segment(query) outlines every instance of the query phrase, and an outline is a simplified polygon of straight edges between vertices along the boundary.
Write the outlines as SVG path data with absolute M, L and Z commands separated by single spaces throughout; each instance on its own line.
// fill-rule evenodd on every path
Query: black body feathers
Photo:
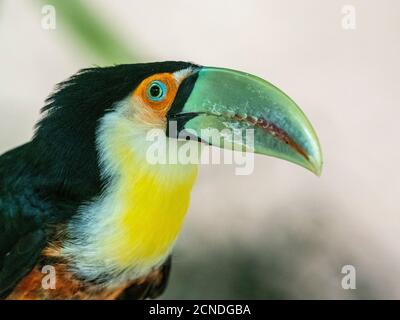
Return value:
M 36 131 L 32 141 L 1 156 L 0 161 L 0 297 L 6 296 L 24 275 L 28 273 L 36 263 L 42 250 L 52 236 L 52 226 L 64 223 L 73 216 L 80 205 L 99 194 L 105 182 L 101 178 L 97 161 L 96 138 L 96 131 L 99 119 L 113 108 L 113 104 L 127 97 L 143 79 L 155 73 L 172 72 L 195 65 L 183 62 L 163 62 L 157 63 L 122 65 L 110 67 L 85 69 L 58 85 L 55 92 L 47 99 L 43 112 L 43 117 L 36 126 Z

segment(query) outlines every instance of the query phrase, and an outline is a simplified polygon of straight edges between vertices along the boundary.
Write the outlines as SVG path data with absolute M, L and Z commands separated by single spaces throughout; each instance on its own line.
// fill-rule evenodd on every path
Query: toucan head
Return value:
M 169 122 L 176 121 L 178 130 L 186 130 L 204 142 L 224 147 L 220 140 L 206 141 L 201 132 L 205 129 L 229 130 L 244 129 L 254 129 L 254 144 L 248 149 L 256 153 L 281 158 L 306 168 L 319 175 L 322 167 L 322 156 L 317 136 L 309 121 L 294 101 L 278 88 L 263 79 L 243 72 L 227 69 L 201 66 L 184 62 L 160 62 L 142 64 L 120 65 L 110 67 L 85 69 L 59 85 L 57 90 L 49 98 L 45 107 L 45 116 L 39 123 L 35 138 L 45 157 L 51 155 L 52 162 L 69 163 L 61 170 L 79 178 L 82 171 L 93 176 L 98 174 L 98 165 L 92 166 L 98 159 L 99 148 L 108 146 L 99 146 L 98 136 L 102 131 L 119 138 L 110 139 L 108 147 L 126 141 L 125 148 L 115 150 L 122 158 L 124 152 L 131 147 L 131 141 L 144 139 L 145 131 L 154 128 L 164 130 L 166 136 L 174 138 L 169 129 Z M 103 124 L 107 117 L 115 120 Z

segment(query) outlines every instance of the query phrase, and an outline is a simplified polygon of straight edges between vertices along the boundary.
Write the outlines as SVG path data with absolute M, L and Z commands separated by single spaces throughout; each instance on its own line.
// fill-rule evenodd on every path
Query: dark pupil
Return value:
M 161 94 L 161 88 L 157 85 L 152 85 L 150 89 L 150 94 L 151 96 L 156 98 L 160 96 Z

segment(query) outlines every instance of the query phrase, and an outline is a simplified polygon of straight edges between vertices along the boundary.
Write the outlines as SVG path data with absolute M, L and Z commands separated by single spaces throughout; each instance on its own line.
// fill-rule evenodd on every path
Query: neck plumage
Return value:
M 101 159 L 100 166 L 102 173 L 109 181 L 102 195 L 91 203 L 81 208 L 81 221 L 75 221 L 70 228 L 71 233 L 82 233 L 77 239 L 86 239 L 82 244 L 68 246 L 64 251 L 68 256 L 72 252 L 76 261 L 81 261 L 83 267 L 77 269 L 88 270 L 100 269 L 96 264 L 100 263 L 109 269 L 103 271 L 110 272 L 114 270 L 130 270 L 130 277 L 140 277 L 156 266 L 161 264 L 168 256 L 181 229 L 184 218 L 189 205 L 190 194 L 197 175 L 197 165 L 185 164 L 149 164 L 146 158 L 146 153 L 151 142 L 146 140 L 145 128 L 133 126 L 131 121 L 109 114 L 101 123 L 98 135 L 98 147 Z

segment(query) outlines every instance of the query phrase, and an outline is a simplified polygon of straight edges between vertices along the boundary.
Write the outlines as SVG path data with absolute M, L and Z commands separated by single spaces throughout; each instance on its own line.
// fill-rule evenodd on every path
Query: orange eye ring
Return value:
M 134 90 L 133 96 L 137 98 L 141 101 L 143 107 L 152 109 L 157 112 L 161 113 L 166 114 L 171 106 L 176 95 L 178 89 L 178 85 L 172 73 L 160 73 L 147 78 Z

